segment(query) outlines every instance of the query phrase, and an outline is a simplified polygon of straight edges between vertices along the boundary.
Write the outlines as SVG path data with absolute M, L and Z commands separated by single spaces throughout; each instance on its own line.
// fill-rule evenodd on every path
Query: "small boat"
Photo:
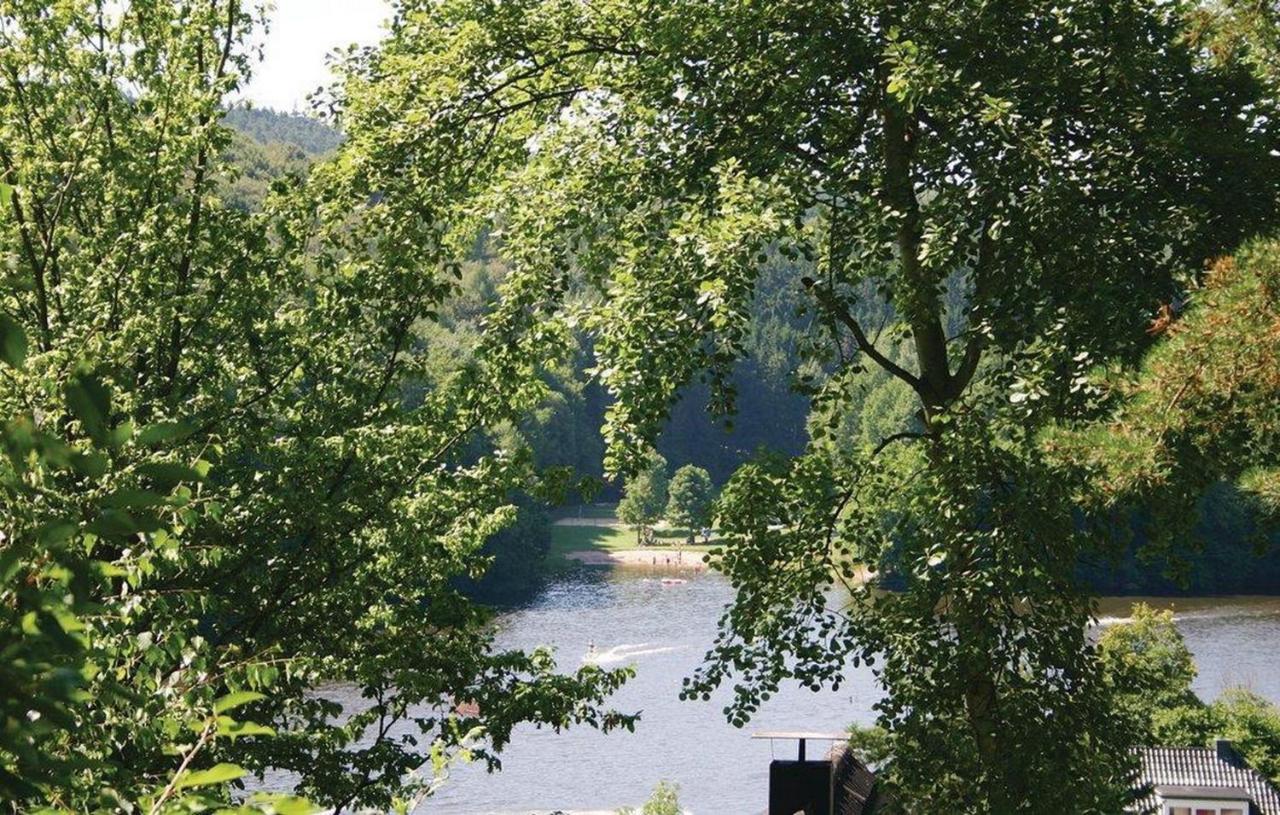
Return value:
M 688 582 L 686 579 L 676 578 L 665 578 L 661 580 L 661 584 L 665 586 L 683 585 Z

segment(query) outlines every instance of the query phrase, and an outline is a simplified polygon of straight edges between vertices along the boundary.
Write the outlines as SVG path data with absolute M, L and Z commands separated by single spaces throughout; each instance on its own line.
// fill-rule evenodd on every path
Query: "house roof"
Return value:
M 1280 815 L 1280 791 L 1265 776 L 1253 769 L 1229 747 L 1210 748 L 1154 747 L 1139 749 L 1141 770 L 1136 789 L 1141 796 L 1137 806 L 1139 812 L 1154 812 L 1158 804 L 1157 790 L 1173 797 L 1220 797 L 1225 800 L 1238 799 L 1243 792 L 1252 803 L 1251 810 L 1259 815 Z M 1184 796 L 1178 793 L 1179 789 L 1201 793 L 1216 791 L 1217 796 L 1209 795 Z

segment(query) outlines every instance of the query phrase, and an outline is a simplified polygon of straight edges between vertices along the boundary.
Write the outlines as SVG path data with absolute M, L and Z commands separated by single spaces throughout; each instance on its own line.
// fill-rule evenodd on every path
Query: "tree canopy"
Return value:
M 671 525 L 688 530 L 690 541 L 697 531 L 711 524 L 711 510 L 714 497 L 713 485 L 709 473 L 705 470 L 694 465 L 686 465 L 675 472 L 671 480 L 668 491 L 669 497 L 664 513 L 665 520 Z
M 1017 3 L 777 2 L 569 3 L 525 0 L 515 3 L 405 3 L 386 47 L 359 68 L 381 97 L 384 122 L 431 124 L 395 131 L 395 171 L 428 172 L 431 144 L 475 143 L 476 210 L 497 228 L 514 285 L 561 292 L 570 269 L 598 285 L 600 305 L 563 317 L 591 331 L 600 379 L 615 399 L 606 420 L 607 465 L 619 471 L 639 465 L 674 401 L 691 380 L 706 377 L 715 407 L 732 407 L 731 366 L 744 352 L 752 296 L 770 251 L 816 264 L 792 276 L 815 318 L 812 439 L 802 455 L 748 464 L 728 483 L 720 502 L 721 526 L 731 542 L 720 562 L 739 592 L 708 663 L 687 689 L 695 697 L 732 681 L 731 720 L 742 723 L 782 680 L 838 685 L 848 666 L 871 661 L 888 693 L 880 714 L 898 749 L 893 779 L 923 811 L 1114 811 L 1121 794 L 1125 737 L 1111 714 L 1095 652 L 1084 634 L 1092 603 L 1074 577 L 1079 556 L 1107 536 L 1102 524 L 1080 524 L 1085 475 L 1044 452 L 1039 433 L 1056 422 L 1094 419 L 1104 411 L 1088 372 L 1103 361 L 1135 359 L 1150 344 L 1149 321 L 1214 256 L 1275 221 L 1275 103 L 1250 64 L 1199 50 L 1187 33 L 1194 5 L 1156 2 Z M 901 383 L 914 406 L 906 423 L 866 445 L 837 435 L 855 378 L 868 366 Z M 892 555 L 902 592 L 886 595 L 851 580 L 853 562 L 878 567 Z M 853 602 L 834 608 L 826 595 L 833 574 L 846 576 Z M 947 313 L 944 289 L 962 290 L 960 313 Z M 866 315 L 885 315 L 881 332 Z
M 0 269 L 0 408 L 8 421 L 1 467 L 5 645 L 25 649 L 14 684 L 4 683 L 3 710 L 46 711 L 53 729 L 9 717 L 0 759 L 5 795 L 25 807 L 96 811 L 142 804 L 177 806 L 173 793 L 207 784 L 209 806 L 229 804 L 229 782 L 270 769 L 292 772 L 303 794 L 334 811 L 409 803 L 432 788 L 448 763 L 465 754 L 493 764 L 517 723 L 627 725 L 633 720 L 601 705 L 626 674 L 592 667 L 558 674 L 549 653 L 496 650 L 487 612 L 460 594 L 457 578 L 482 574 L 484 541 L 513 519 L 515 491 L 554 492 L 557 479 L 539 477 L 526 453 L 494 445 L 489 435 L 533 409 L 547 392 L 540 372 L 563 335 L 517 296 L 493 309 L 470 358 L 436 382 L 412 331 L 454 293 L 467 249 L 440 231 L 464 196 L 468 162 L 445 147 L 436 157 L 449 169 L 419 177 L 376 171 L 381 128 L 366 124 L 378 100 L 352 92 L 342 100 L 351 139 L 305 179 L 282 179 L 257 208 L 235 208 L 219 197 L 238 172 L 228 158 L 223 102 L 249 75 L 254 7 L 236 1 L 107 3 L 0 2 Z M 349 710 L 311 691 L 326 682 L 350 683 L 364 698 Z
M 619 519 L 625 523 L 636 527 L 638 539 L 661 518 L 668 503 L 669 478 L 666 460 L 658 453 L 651 451 L 647 457 L 644 466 L 627 479 L 617 511 Z
M 11 420 L 4 430 L 0 635 L 18 659 L 3 669 L 0 790 L 34 807 L 217 806 L 246 772 L 290 771 L 307 797 L 334 810 L 407 806 L 458 756 L 493 765 L 517 724 L 630 726 L 635 719 L 604 706 L 626 671 L 557 673 L 550 654 L 496 651 L 488 617 L 459 587 L 485 570 L 485 544 L 515 519 L 524 496 L 555 499 L 570 481 L 561 466 L 602 452 L 607 474 L 630 476 L 620 514 L 642 530 L 667 506 L 666 461 L 652 451 L 662 429 L 696 392 L 722 417 L 735 410 L 744 356 L 759 368 L 791 368 L 810 409 L 807 440 L 754 458 L 728 479 L 716 506 L 726 546 L 716 561 L 737 592 L 705 664 L 684 688 L 691 699 L 732 684 L 726 716 L 742 726 L 783 682 L 838 687 L 851 669 L 871 664 L 886 693 L 877 722 L 894 754 L 883 781 L 916 812 L 1117 812 L 1123 807 L 1134 717 L 1086 628 L 1094 605 L 1077 572 L 1081 557 L 1112 545 L 1120 514 L 1144 507 L 1166 540 L 1209 484 L 1229 480 L 1264 513 L 1277 507 L 1276 249 L 1263 240 L 1202 270 L 1258 233 L 1275 229 L 1280 161 L 1273 18 L 1249 3 L 1134 0 L 963 2 L 888 0 L 399 0 L 386 41 L 339 59 L 340 81 L 320 100 L 344 135 L 326 159 L 274 154 L 231 135 L 227 116 L 252 130 L 265 120 L 224 106 L 251 71 L 256 7 L 236 0 L 0 2 L 0 407 Z M 576 371 L 588 365 L 606 403 L 602 438 L 558 446 L 550 415 L 590 415 Z M 310 690 L 332 680 L 358 686 L 366 705 L 348 711 Z M 1185 677 L 1179 648 L 1152 625 L 1156 648 Z M 1251 733 L 1270 721 L 1245 700 L 1236 704 Z M 38 709 L 57 729 L 14 717 Z M 290 138 L 324 139 L 303 125 Z

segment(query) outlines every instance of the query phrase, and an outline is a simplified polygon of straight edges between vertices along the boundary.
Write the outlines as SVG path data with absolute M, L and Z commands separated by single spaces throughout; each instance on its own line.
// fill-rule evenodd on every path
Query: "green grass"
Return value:
M 635 529 L 627 527 L 552 525 L 550 557 L 563 559 L 569 552 L 586 551 L 612 551 L 642 548 L 637 545 Z M 686 539 L 687 533 L 681 530 L 663 529 L 655 531 L 658 544 L 651 549 L 656 551 L 674 549 Z M 716 546 L 714 537 L 710 545 L 699 544 L 682 547 L 688 551 L 705 552 Z

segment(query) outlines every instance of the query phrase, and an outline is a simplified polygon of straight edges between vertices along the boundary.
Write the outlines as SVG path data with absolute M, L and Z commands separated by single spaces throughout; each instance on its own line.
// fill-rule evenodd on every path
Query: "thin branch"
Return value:
M 816 297 L 822 307 L 832 316 L 849 328 L 860 350 L 884 370 L 906 383 L 918 394 L 924 396 L 924 386 L 920 379 L 892 361 L 879 351 L 866 335 L 861 326 L 836 298 L 829 289 L 818 285 L 811 278 L 805 277 L 801 283 Z
M 913 431 L 902 431 L 883 438 L 870 455 L 873 458 L 877 457 L 882 451 L 895 442 L 912 439 L 921 439 L 930 438 L 930 434 Z

